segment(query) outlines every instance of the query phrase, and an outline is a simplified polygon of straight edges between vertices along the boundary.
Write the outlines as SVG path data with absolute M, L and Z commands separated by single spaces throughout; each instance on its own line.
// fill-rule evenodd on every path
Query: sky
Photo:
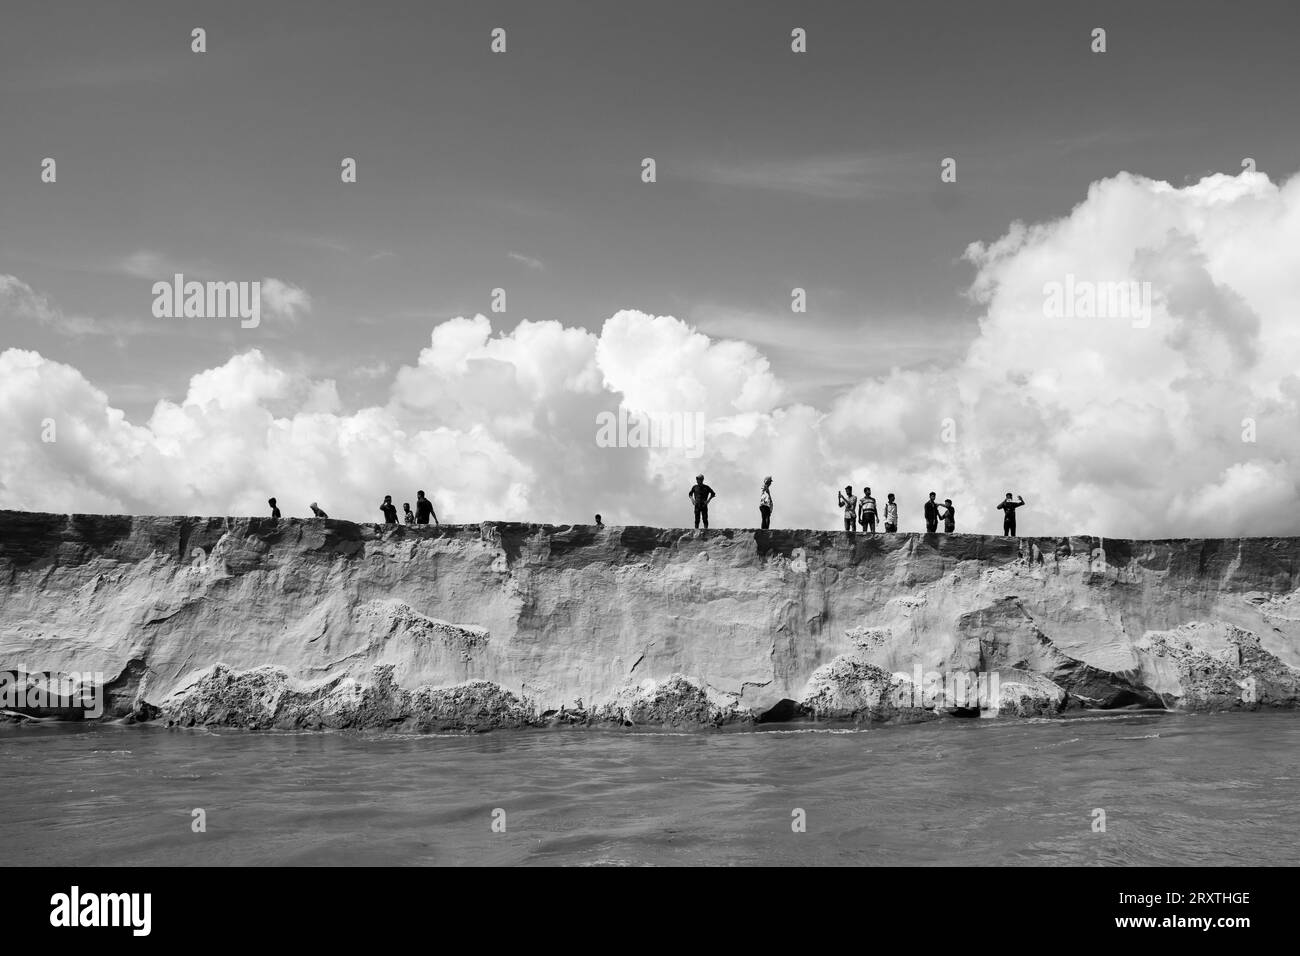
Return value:
M 716 492 L 712 525 L 753 527 L 761 477 L 772 475 L 776 526 L 840 527 L 835 491 L 848 483 L 898 495 L 902 530 L 918 530 L 927 491 L 957 503 L 958 531 L 1000 531 L 997 503 L 1008 489 L 1026 497 L 1020 532 L 1145 537 L 1300 533 L 1295 465 L 1300 461 L 1300 260 L 1300 59 L 1293 50 L 1300 9 L 1288 3 L 626 3 L 137 3 L 129 4 L 7 2 L 0 67 L 0 507 L 63 512 L 262 514 L 270 494 L 293 516 L 317 500 L 332 516 L 373 521 L 384 493 L 403 503 L 425 488 L 445 521 L 515 520 L 689 526 L 687 491 L 699 470 Z M 155 281 L 259 281 L 262 321 L 155 316 Z M 1147 283 L 1141 315 L 1052 314 L 1047 289 L 1070 278 L 1082 284 Z M 657 449 L 602 437 L 598 422 L 620 413 L 702 425 L 695 440 Z M 342 182 L 342 159 L 356 160 L 356 182 Z M 806 30 L 806 53 L 791 50 L 794 29 Z

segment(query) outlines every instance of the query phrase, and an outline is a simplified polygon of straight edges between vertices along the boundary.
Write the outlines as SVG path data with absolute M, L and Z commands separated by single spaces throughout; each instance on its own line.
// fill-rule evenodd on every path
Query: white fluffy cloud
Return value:
M 260 280 L 260 290 L 262 305 L 270 314 L 281 316 L 290 320 L 296 320 L 311 310 L 311 300 L 309 295 L 303 288 L 273 277 L 266 277 Z
M 749 344 L 711 339 L 675 318 L 625 310 L 608 319 L 598 334 L 552 322 L 525 322 L 503 335 L 482 315 L 437 325 L 415 365 L 397 369 L 383 405 L 343 410 L 333 385 L 278 367 L 255 349 L 193 376 L 182 402 L 159 402 L 147 422 L 130 423 L 75 369 L 21 349 L 0 352 L 0 506 L 25 509 L 162 513 L 264 513 L 266 497 L 276 494 L 287 514 L 303 514 L 315 499 L 333 515 L 373 521 L 384 493 L 406 502 L 424 487 L 446 520 L 588 521 L 599 510 L 610 524 L 689 525 L 686 490 L 699 469 L 717 491 L 713 525 L 753 526 L 760 479 L 773 475 L 778 526 L 836 527 L 835 489 L 849 482 L 898 495 L 904 529 L 918 529 L 920 504 L 930 489 L 957 502 L 960 530 L 997 531 L 996 503 L 1007 489 L 1027 497 L 1020 530 L 1030 534 L 1092 533 L 1128 537 L 1296 533 L 1300 432 L 1300 176 L 1278 187 L 1261 174 L 1210 177 L 1184 189 L 1125 174 L 1094 184 L 1084 201 L 1059 221 L 1011 227 L 1001 239 L 966 250 L 976 272 L 971 291 L 984 308 L 980 334 L 960 363 L 864 380 L 822 409 L 789 403 L 766 357 Z M 1147 317 L 1051 317 L 1044 307 L 1047 287 L 1069 277 L 1075 282 L 1150 282 L 1151 310 Z M 608 448 L 597 444 L 597 417 L 620 408 L 661 418 L 700 413 L 706 426 L 703 448 Z M 49 304 L 10 276 L 0 283 L 0 310 L 8 297 L 10 317 L 40 321 Z M 287 285 L 276 309 L 292 316 L 311 306 L 303 291 Z M 45 420 L 55 422 L 57 441 L 41 441 Z

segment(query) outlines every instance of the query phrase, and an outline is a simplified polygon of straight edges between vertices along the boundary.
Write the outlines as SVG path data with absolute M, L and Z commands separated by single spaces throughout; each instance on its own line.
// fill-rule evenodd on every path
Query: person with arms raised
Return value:
M 843 492 L 838 493 L 838 504 L 843 509 L 844 529 L 847 533 L 856 531 L 857 499 L 853 494 L 851 485 L 846 485 Z
M 1016 536 L 1016 509 L 1025 505 L 1022 495 L 1014 502 L 1012 492 L 1007 492 L 1004 500 L 997 505 L 997 510 L 1004 510 L 1004 536 Z

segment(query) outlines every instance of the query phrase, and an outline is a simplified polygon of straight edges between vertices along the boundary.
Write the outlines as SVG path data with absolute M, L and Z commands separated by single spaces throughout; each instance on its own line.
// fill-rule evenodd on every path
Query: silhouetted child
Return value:
M 945 533 L 951 534 L 955 532 L 955 508 L 952 504 L 951 499 L 945 499 L 942 508 L 946 509 L 943 515 Z

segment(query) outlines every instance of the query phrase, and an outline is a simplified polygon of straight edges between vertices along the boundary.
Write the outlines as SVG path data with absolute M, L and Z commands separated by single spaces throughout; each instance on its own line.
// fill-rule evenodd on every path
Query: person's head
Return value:
M 863 491 L 864 495 L 870 496 L 871 491 L 870 487 L 868 487 L 864 486 Z
M 268 499 L 268 504 L 272 507 L 276 507 L 276 498 L 272 497 Z
M 695 480 L 702 483 L 704 479 L 704 474 L 698 474 L 695 476 Z
M 895 496 L 894 493 L 888 493 L 887 498 L 891 502 L 895 500 Z
M 411 509 L 410 503 L 404 503 L 403 507 L 405 512 L 409 512 Z
M 422 489 L 417 492 L 417 499 L 425 499 L 425 493 Z
M 310 503 L 310 508 L 314 509 L 318 508 L 318 506 L 317 502 L 314 502 Z
M 1013 493 L 1009 491 L 1006 494 L 1006 500 L 1011 500 L 1013 497 Z
M 771 476 L 764 477 L 763 483 L 764 487 L 770 486 L 773 480 Z
M 391 500 L 391 495 L 386 495 L 384 498 L 384 503 L 387 504 L 391 504 L 392 498 Z
M 602 517 L 599 513 L 595 515 L 595 520 L 597 524 L 601 524 L 602 522 Z
M 844 490 L 846 494 L 852 494 L 852 486 L 850 485 L 846 485 Z
M 951 507 L 952 503 L 951 499 L 945 498 L 944 502 L 946 506 L 947 505 Z
M 936 493 L 932 491 L 932 492 L 929 493 L 929 498 L 932 502 L 936 497 Z

